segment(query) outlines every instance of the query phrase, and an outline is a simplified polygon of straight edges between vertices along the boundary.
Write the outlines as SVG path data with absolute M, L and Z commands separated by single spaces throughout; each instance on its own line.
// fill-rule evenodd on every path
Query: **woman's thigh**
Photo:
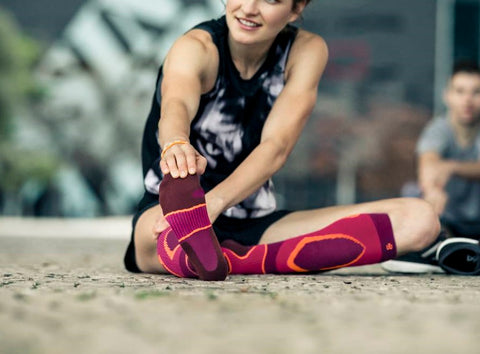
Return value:
M 152 229 L 155 223 L 162 214 L 160 207 L 156 205 L 144 211 L 138 220 L 135 226 L 134 235 L 135 248 L 136 262 L 140 270 L 147 273 L 168 273 L 159 262 L 157 252 L 157 236 Z
M 337 206 L 311 210 L 294 212 L 284 217 L 273 224 L 266 230 L 260 239 L 260 243 L 272 243 L 319 230 L 338 220 L 352 215 L 368 213 L 385 213 L 389 215 L 397 247 L 398 254 L 419 250 L 434 241 L 439 232 L 439 221 L 429 204 L 420 199 L 412 198 L 398 198 L 353 205 Z

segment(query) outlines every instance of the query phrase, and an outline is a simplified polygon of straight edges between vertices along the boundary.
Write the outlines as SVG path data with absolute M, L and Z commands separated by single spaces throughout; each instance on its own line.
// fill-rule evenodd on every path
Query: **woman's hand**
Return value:
M 157 218 L 153 226 L 152 230 L 154 237 L 155 240 L 157 240 L 159 236 L 160 233 L 170 226 L 165 218 L 163 214 L 162 208 L 159 206 L 160 213 Z
M 185 141 L 174 142 L 165 144 L 164 150 L 162 153 L 162 158 L 160 162 L 160 167 L 164 175 L 170 173 L 173 178 L 185 178 L 189 174 L 203 174 L 207 165 L 207 160 L 191 145 Z

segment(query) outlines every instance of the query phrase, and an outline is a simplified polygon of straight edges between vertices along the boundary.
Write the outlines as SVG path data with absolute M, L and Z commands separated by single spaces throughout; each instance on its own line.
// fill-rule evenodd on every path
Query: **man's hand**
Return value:
M 432 205 L 432 206 L 434 210 L 438 215 L 442 214 L 445 208 L 446 204 L 448 200 L 448 196 L 444 190 L 439 188 L 433 188 L 424 193 L 423 198 Z

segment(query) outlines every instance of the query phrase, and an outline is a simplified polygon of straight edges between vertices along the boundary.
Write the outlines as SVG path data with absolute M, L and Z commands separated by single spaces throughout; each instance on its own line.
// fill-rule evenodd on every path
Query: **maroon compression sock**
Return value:
M 180 178 L 174 179 L 168 174 L 164 176 L 160 185 L 159 196 L 160 203 L 166 219 L 170 225 L 182 248 L 185 252 L 195 271 L 201 280 L 224 280 L 228 273 L 228 266 L 225 259 L 209 219 L 206 207 L 204 192 L 200 184 L 198 175 L 189 175 L 185 178 Z
M 169 227 L 161 232 L 157 240 L 157 253 L 159 261 L 168 272 L 181 278 L 198 278 L 198 274 L 196 273 L 185 252 L 181 247 L 171 227 Z
M 270 244 L 265 244 L 247 247 L 229 239 L 222 242 L 222 248 L 229 265 L 231 274 L 291 273 L 324 271 L 344 267 L 378 263 L 396 257 L 396 247 L 390 220 L 388 214 L 360 214 L 341 219 L 320 230 L 283 241 Z
M 222 249 L 229 265 L 229 273 L 234 274 L 296 273 L 323 271 L 344 267 L 377 263 L 396 257 L 396 246 L 388 214 L 361 214 L 341 219 L 318 231 L 271 244 L 266 244 L 251 246 L 244 246 L 232 240 L 222 241 Z M 171 229 L 167 229 L 160 236 L 158 240 L 158 252 L 159 260 L 169 272 L 180 277 L 197 277 L 184 251 L 179 247 L 178 242 Z

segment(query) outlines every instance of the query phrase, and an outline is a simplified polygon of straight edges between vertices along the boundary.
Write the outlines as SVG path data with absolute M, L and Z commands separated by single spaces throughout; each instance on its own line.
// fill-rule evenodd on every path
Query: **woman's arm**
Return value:
M 206 196 L 209 215 L 212 222 L 217 218 L 220 213 L 243 200 L 257 190 L 282 167 L 297 141 L 304 126 L 316 103 L 318 84 L 327 62 L 328 54 L 327 46 L 321 37 L 301 30 L 291 50 L 286 72 L 286 85 L 277 99 L 265 123 L 261 136 L 260 143 L 229 177 L 210 191 Z
M 161 115 L 159 122 L 159 144 L 164 150 L 160 166 L 164 174 L 170 173 L 174 177 L 184 177 L 188 174 L 203 173 L 206 166 L 206 161 L 189 143 L 190 125 L 198 109 L 201 94 L 208 91 L 214 84 L 218 67 L 218 54 L 209 34 L 199 30 L 195 30 L 188 33 L 177 40 L 167 55 L 163 68 Z

